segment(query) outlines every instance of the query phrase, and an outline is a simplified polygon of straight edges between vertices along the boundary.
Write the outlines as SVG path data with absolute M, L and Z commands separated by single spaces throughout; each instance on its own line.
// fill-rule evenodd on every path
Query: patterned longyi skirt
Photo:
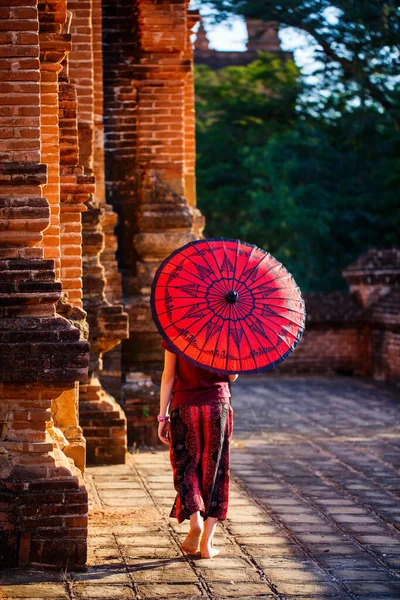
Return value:
M 189 518 L 193 512 L 199 511 L 205 520 L 208 516 L 224 520 L 227 514 L 229 498 L 229 444 L 232 436 L 233 422 L 233 411 L 229 402 L 215 402 L 211 404 L 178 406 L 171 411 L 171 431 L 170 458 L 173 471 L 174 486 L 177 494 L 169 517 L 176 517 L 179 523 Z

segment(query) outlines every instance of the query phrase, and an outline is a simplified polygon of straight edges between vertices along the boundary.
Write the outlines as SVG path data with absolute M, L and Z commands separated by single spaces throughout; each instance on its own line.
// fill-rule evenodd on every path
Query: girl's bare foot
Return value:
M 184 541 L 181 545 L 182 550 L 190 554 L 194 554 L 198 551 L 200 539 L 203 531 L 200 525 L 195 525 L 190 527 L 190 531 Z
M 206 558 L 209 559 L 213 558 L 219 554 L 220 550 L 211 546 L 208 544 L 200 544 L 200 553 L 202 558 Z
M 204 531 L 200 543 L 200 553 L 202 558 L 213 558 L 221 552 L 219 550 L 213 547 L 213 539 L 218 519 L 213 517 L 208 517 L 204 522 Z

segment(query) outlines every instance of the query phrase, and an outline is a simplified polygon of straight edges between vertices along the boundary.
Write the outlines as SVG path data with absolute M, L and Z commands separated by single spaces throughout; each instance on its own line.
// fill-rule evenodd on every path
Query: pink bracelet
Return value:
M 169 421 L 170 419 L 169 415 L 165 416 L 158 415 L 157 418 L 158 421 L 161 422 Z

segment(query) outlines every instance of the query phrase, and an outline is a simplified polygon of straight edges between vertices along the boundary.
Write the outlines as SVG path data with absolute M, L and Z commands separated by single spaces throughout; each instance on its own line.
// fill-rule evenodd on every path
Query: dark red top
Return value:
M 171 403 L 170 410 L 179 405 L 196 405 L 207 404 L 215 402 L 229 402 L 230 395 L 229 381 L 228 376 L 209 371 L 194 365 L 180 356 L 163 340 L 160 346 L 176 355 L 176 375 L 172 390 L 173 397 Z

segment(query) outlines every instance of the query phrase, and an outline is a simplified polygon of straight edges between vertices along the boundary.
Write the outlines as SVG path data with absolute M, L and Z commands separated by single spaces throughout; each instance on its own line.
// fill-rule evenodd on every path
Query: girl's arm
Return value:
M 164 367 L 161 380 L 160 399 L 160 409 L 159 414 L 162 416 L 168 416 L 168 409 L 170 401 L 171 393 L 176 373 L 176 355 L 166 350 L 165 349 L 164 360 Z M 162 442 L 169 444 L 169 437 L 170 425 L 169 421 L 159 422 L 158 435 Z

